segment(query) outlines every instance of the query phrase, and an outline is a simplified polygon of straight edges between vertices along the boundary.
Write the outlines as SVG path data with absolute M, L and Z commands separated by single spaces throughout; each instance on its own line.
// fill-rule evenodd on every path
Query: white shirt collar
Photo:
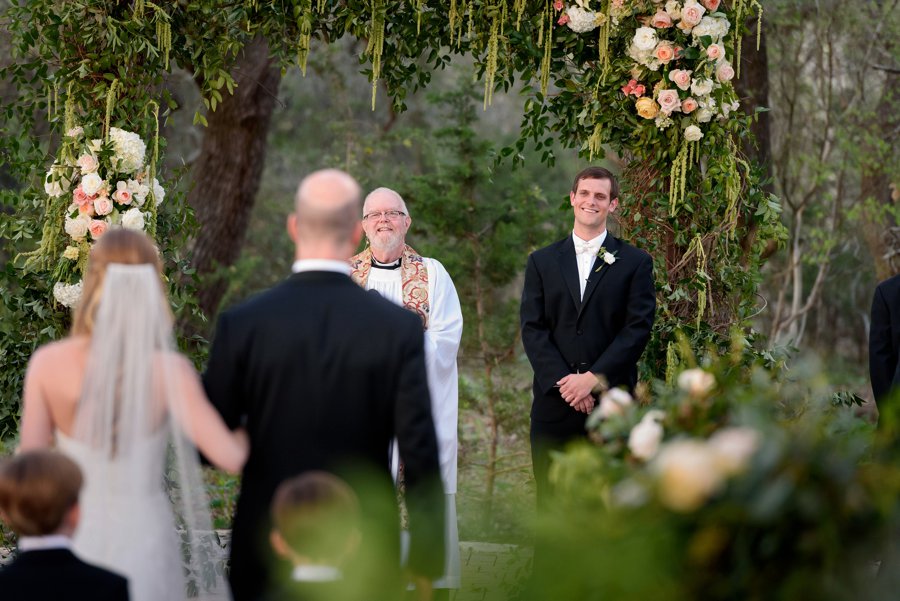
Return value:
M 18 548 L 21 552 L 54 549 L 71 549 L 72 542 L 69 536 L 54 534 L 53 535 L 37 536 L 23 536 L 19 537 L 17 542 Z
M 297 273 L 309 271 L 326 271 L 340 273 L 349 276 L 351 272 L 350 265 L 345 261 L 326 259 L 301 259 L 295 261 L 292 265 L 292 272 Z
M 602 246 L 609 231 L 605 229 L 601 234 L 595 237 L 590 240 L 582 240 L 573 230 L 572 234 L 572 238 L 574 243 L 583 242 L 581 243 L 586 243 L 598 249 Z
M 292 580 L 299 582 L 332 582 L 342 579 L 342 573 L 337 567 L 325 565 L 298 565 L 293 567 L 292 576 Z

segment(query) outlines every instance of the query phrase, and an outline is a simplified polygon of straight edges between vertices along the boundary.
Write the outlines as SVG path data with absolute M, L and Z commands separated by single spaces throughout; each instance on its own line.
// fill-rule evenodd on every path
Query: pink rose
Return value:
M 721 0 L 702 0 L 702 4 L 706 7 L 706 9 L 712 12 L 716 11 L 720 4 Z
M 668 115 L 675 111 L 680 109 L 681 102 L 680 101 L 677 90 L 673 89 L 665 89 L 658 92 L 657 102 L 659 103 L 661 111 L 665 114 Z
M 562 10 L 564 8 L 564 4 L 562 0 L 555 0 L 554 5 L 554 7 L 557 12 Z
M 682 90 L 686 90 L 690 87 L 692 70 L 675 69 L 670 72 L 668 76 L 671 81 L 676 84 L 677 87 Z
M 717 79 L 721 82 L 725 82 L 729 81 L 734 78 L 735 73 L 730 63 L 723 61 L 719 63 L 716 69 L 716 75 Z
M 672 20 L 669 14 L 660 8 L 652 18 L 651 23 L 653 27 L 658 28 L 668 28 L 672 26 Z
M 706 50 L 707 57 L 712 60 L 717 61 L 724 57 L 724 50 L 721 45 L 717 44 L 711 44 Z
M 93 198 L 84 192 L 83 188 L 79 185 L 73 192 L 73 202 L 81 209 L 90 205 L 93 199 Z
M 96 240 L 100 238 L 107 230 L 108 226 L 107 222 L 103 220 L 92 219 L 89 225 L 89 229 L 92 239 Z
M 77 165 L 81 170 L 83 174 L 84 174 L 96 171 L 98 167 L 98 161 L 93 155 L 89 154 L 85 154 L 80 156 L 77 160 Z
M 698 108 L 698 102 L 692 97 L 688 97 L 682 101 L 681 107 L 682 113 L 688 114 L 692 112 Z
M 633 95 L 639 99 L 645 92 L 645 86 L 638 83 L 636 79 L 631 79 L 626 85 L 621 88 L 621 90 L 626 96 Z
M 706 9 L 695 1 L 689 1 L 682 7 L 681 18 L 681 23 L 692 28 L 700 22 Z
M 132 200 L 132 194 L 126 189 L 118 189 L 114 194 L 115 201 L 121 204 L 130 204 Z
M 563 13 L 560 17 L 557 22 L 558 25 L 564 25 L 569 22 L 569 17 L 567 13 Z
M 113 207 L 113 203 L 109 198 L 105 196 L 101 196 L 94 200 L 94 208 L 97 214 L 102 216 L 107 215 L 112 212 Z
M 675 50 L 673 45 L 668 42 L 660 42 L 656 47 L 654 51 L 655 58 L 662 64 L 666 64 L 675 58 Z
M 632 92 L 635 97 L 639 98 L 643 96 L 645 92 L 646 88 L 643 84 L 638 84 L 638 85 L 634 87 L 633 92 Z

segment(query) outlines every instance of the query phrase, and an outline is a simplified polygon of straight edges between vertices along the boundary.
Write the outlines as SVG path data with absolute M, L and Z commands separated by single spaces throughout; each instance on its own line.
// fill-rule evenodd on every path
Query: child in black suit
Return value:
M 78 496 L 82 485 L 82 475 L 78 466 L 70 459 L 55 451 L 41 450 L 23 453 L 0 463 L 0 518 L 18 534 L 18 557 L 12 564 L 0 570 L 0 589 L 4 601 L 55 601 L 59 599 L 102 601 L 128 601 L 129 596 L 126 578 L 82 561 L 70 551 L 71 539 L 79 520 Z

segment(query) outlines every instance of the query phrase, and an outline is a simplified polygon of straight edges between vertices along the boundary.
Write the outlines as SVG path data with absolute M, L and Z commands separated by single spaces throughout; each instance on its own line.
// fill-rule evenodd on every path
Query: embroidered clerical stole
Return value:
M 400 274 L 401 280 L 401 300 L 403 306 L 419 315 L 422 321 L 424 330 L 428 329 L 430 309 L 428 294 L 428 277 L 427 268 L 421 255 L 409 246 L 405 244 L 401 258 Z M 372 253 L 370 247 L 350 259 L 351 271 L 351 278 L 362 287 L 366 289 L 372 265 Z

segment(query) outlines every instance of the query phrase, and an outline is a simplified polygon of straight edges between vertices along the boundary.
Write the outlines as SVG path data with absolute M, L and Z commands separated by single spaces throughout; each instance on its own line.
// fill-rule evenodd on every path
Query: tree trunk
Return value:
M 192 262 L 198 274 L 198 304 L 207 316 L 214 315 L 227 288 L 227 279 L 221 270 L 234 264 L 240 253 L 263 170 L 268 131 L 280 80 L 280 69 L 273 63 L 266 41 L 260 38 L 247 45 L 235 64 L 233 75 L 237 85 L 232 96 L 225 94 L 217 109 L 208 115 L 208 124 L 199 156 L 193 168 L 194 185 L 187 199 L 194 209 L 200 228 L 192 247 Z

